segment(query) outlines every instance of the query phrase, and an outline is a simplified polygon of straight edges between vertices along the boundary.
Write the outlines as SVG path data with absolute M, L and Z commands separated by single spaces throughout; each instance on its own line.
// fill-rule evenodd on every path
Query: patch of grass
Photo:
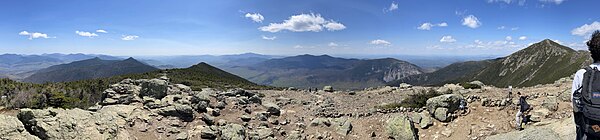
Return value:
M 408 96 L 408 97 L 401 102 L 398 106 L 408 108 L 420 108 L 426 105 L 427 99 L 441 95 L 443 94 L 439 93 L 433 89 L 428 89 L 430 90 L 425 90 L 420 93 Z
M 463 88 L 468 89 L 481 89 L 482 87 L 478 85 L 469 83 L 467 82 L 463 82 L 460 84 Z

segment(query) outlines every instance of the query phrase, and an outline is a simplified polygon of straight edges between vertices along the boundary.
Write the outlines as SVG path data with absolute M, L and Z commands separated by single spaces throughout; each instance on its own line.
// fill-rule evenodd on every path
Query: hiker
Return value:
M 515 117 L 516 121 L 516 129 L 518 130 L 522 130 L 522 123 L 527 122 L 523 120 L 526 118 L 526 117 L 528 113 L 531 108 L 529 104 L 526 101 L 526 96 L 520 94 L 522 93 L 518 92 L 517 94 L 519 97 L 519 107 L 520 105 L 518 112 L 517 112 Z
M 459 111 L 460 110 L 461 112 L 460 113 L 461 115 L 465 115 L 469 113 L 467 106 L 467 103 L 465 99 L 460 99 Z
M 600 31 L 595 31 L 589 41 L 586 43 L 593 59 L 593 63 L 586 68 L 578 70 L 575 75 L 572 86 L 572 102 L 574 115 L 574 119 L 576 126 L 576 140 L 596 139 L 600 139 L 600 114 L 596 114 L 600 111 L 600 102 L 598 99 L 600 96 L 598 93 L 600 90 L 600 86 L 591 86 L 600 84 L 600 71 L 598 70 L 600 65 Z

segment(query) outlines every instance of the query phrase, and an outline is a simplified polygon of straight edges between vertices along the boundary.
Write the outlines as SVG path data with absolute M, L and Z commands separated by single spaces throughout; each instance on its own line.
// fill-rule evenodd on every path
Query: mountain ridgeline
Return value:
M 75 107 L 85 108 L 90 106 L 99 101 L 104 94 L 101 93 L 111 85 L 128 78 L 133 79 L 147 79 L 158 78 L 166 74 L 172 84 L 183 84 L 189 86 L 194 90 L 200 90 L 203 88 L 213 88 L 223 90 L 234 88 L 255 89 L 271 89 L 272 87 L 258 85 L 242 78 L 219 69 L 205 63 L 199 63 L 188 68 L 159 70 L 155 70 L 147 72 L 118 75 L 108 77 L 65 82 L 59 82 L 53 83 L 49 82 L 41 84 L 31 83 L 25 83 L 19 82 L 5 78 L 0 80 L 0 96 L 5 96 L 7 100 L 0 100 L 0 105 L 13 108 L 25 108 L 66 107 L 66 108 Z M 67 77 L 74 77 L 67 73 Z M 76 75 L 76 73 L 69 73 Z
M 385 85 L 385 83 L 409 76 L 424 73 L 421 68 L 408 62 L 390 58 L 365 60 L 355 59 L 349 59 L 332 57 L 327 55 L 316 56 L 312 55 L 300 55 L 298 56 L 288 57 L 276 59 L 272 59 L 250 66 L 225 67 L 224 69 L 232 73 L 237 74 L 249 80 L 259 84 L 286 87 L 298 87 L 302 88 L 317 87 L 322 87 L 327 85 L 331 85 L 341 89 L 360 89 L 369 87 Z
M 587 51 L 576 51 L 568 47 L 559 44 L 551 40 L 547 39 L 514 53 L 506 57 L 488 60 L 463 62 L 453 64 L 432 73 L 411 76 L 389 83 L 389 85 L 396 85 L 400 83 L 409 83 L 417 85 L 440 85 L 446 83 L 450 83 L 465 82 L 477 80 L 481 81 L 487 84 L 499 87 L 515 86 L 519 87 L 534 86 L 540 84 L 546 84 L 551 83 L 561 78 L 573 75 L 577 70 L 589 65 L 592 61 Z
M 135 73 L 140 73 L 158 70 L 158 69 L 140 62 L 132 58 L 130 58 L 123 60 L 103 60 L 97 57 L 95 58 L 80 61 L 76 61 L 71 63 L 52 66 L 47 68 L 36 71 L 34 74 L 24 79 L 25 82 L 41 83 L 48 82 L 65 82 L 89 79 L 108 77 L 119 75 Z

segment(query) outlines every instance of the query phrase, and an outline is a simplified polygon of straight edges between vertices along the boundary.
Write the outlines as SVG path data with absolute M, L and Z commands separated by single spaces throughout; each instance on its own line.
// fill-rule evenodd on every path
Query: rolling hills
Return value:
M 41 83 L 48 82 L 64 82 L 81 80 L 99 78 L 125 74 L 138 73 L 153 71 L 158 69 L 144 64 L 132 58 L 130 58 L 123 60 L 103 60 L 97 57 L 95 58 L 80 61 L 76 61 L 71 63 L 52 66 L 47 68 L 36 71 L 34 74 L 24 79 L 25 82 Z

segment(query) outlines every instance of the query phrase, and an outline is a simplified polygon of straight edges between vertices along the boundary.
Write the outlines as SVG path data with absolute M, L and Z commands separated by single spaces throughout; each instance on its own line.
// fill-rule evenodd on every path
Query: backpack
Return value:
M 584 124 L 576 124 L 583 128 L 586 134 L 596 137 L 600 137 L 600 72 L 597 68 L 587 67 L 583 78 L 582 87 L 577 91 L 573 95 L 574 111 L 583 113 L 582 119 Z
M 520 109 L 521 112 L 523 112 L 527 111 L 530 107 L 530 105 L 526 102 L 525 97 L 521 96 L 519 99 Z

